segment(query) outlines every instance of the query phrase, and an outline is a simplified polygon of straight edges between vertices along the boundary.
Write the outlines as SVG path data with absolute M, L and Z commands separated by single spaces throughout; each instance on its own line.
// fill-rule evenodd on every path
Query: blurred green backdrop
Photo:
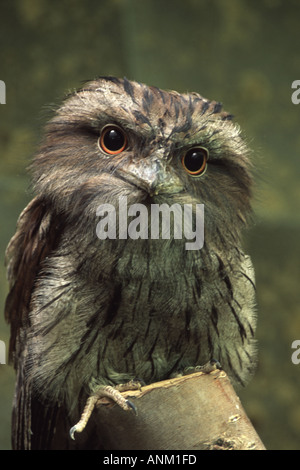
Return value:
M 81 82 L 99 75 L 123 76 L 163 88 L 199 92 L 205 97 L 222 101 L 226 110 L 232 112 L 242 127 L 252 147 L 257 183 L 255 204 L 256 222 L 244 241 L 256 267 L 259 310 L 258 338 L 259 342 L 259 362 L 257 374 L 248 387 L 240 393 L 242 403 L 268 449 L 300 449 L 300 367 L 291 363 L 291 342 L 300 338 L 299 277 L 300 193 L 299 183 L 300 169 L 300 107 L 291 102 L 291 83 L 300 77 L 300 4 L 298 0 L 131 0 L 62 0 L 55 2 L 48 0 L 0 0 L 0 79 L 6 83 L 6 104 L 0 105 L 0 252 L 0 305 L 2 313 L 7 289 L 4 265 L 4 250 L 14 230 L 18 214 L 29 200 L 27 166 L 39 140 L 44 123 L 51 114 L 51 106 L 60 102 L 65 93 L 80 86 Z M 13 392 L 14 372 L 9 365 L 0 365 L 0 449 L 10 449 L 10 411 Z M 0 315 L 0 339 L 8 344 L 9 329 Z

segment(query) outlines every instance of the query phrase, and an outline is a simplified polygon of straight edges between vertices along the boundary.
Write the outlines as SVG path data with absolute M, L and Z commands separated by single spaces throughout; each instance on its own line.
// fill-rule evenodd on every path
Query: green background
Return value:
M 0 299 L 2 312 L 7 289 L 4 265 L 4 250 L 14 230 L 18 214 L 29 200 L 27 167 L 40 139 L 43 126 L 50 115 L 53 104 L 59 103 L 65 93 L 80 86 L 83 81 L 99 75 L 123 76 L 163 88 L 198 92 L 208 98 L 222 101 L 226 110 L 234 114 L 250 143 L 256 177 L 255 222 L 244 241 L 254 263 L 256 271 L 259 313 L 258 331 L 259 347 L 259 362 L 256 375 L 247 388 L 240 393 L 242 403 L 268 449 L 300 449 L 300 367 L 291 362 L 291 343 L 300 336 L 299 281 L 300 190 L 299 186 L 300 166 L 300 107 L 291 103 L 292 82 L 300 78 L 300 0 L 59 0 L 0 0 L 0 77 L 6 84 L 6 104 L 0 105 Z M 8 449 L 10 445 L 10 411 L 13 392 L 14 372 L 9 365 L 0 365 L 0 449 Z M 8 344 L 9 330 L 0 313 L 0 339 Z

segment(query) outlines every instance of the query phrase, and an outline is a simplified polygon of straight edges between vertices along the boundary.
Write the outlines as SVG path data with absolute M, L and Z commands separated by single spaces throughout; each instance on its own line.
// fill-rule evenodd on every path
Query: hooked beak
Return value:
M 126 167 L 118 170 L 119 173 L 130 183 L 146 191 L 151 196 L 166 193 L 170 194 L 179 192 L 183 189 L 183 185 L 180 179 L 175 172 L 174 169 L 156 157 L 129 163 Z

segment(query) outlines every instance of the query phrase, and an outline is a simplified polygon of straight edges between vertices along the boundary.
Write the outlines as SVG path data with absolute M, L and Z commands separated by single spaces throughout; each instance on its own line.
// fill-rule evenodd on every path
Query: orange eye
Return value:
M 100 148 L 106 153 L 111 155 L 115 155 L 119 154 L 126 149 L 128 142 L 126 135 L 123 130 L 119 127 L 115 125 L 108 125 L 103 128 L 100 136 L 98 140 L 98 144 Z
M 182 164 L 187 173 L 193 176 L 200 176 L 205 172 L 207 164 L 208 156 L 208 149 L 201 147 L 193 148 L 187 151 L 187 152 L 182 158 Z

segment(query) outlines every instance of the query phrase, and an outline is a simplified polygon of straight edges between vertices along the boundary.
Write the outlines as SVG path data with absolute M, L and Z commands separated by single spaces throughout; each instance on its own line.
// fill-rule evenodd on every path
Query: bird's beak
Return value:
M 173 168 L 159 158 L 154 157 L 130 163 L 124 168 L 121 170 L 127 181 L 143 189 L 148 192 L 150 196 L 157 195 L 163 193 L 175 193 L 180 192 L 183 188 L 183 184 Z

